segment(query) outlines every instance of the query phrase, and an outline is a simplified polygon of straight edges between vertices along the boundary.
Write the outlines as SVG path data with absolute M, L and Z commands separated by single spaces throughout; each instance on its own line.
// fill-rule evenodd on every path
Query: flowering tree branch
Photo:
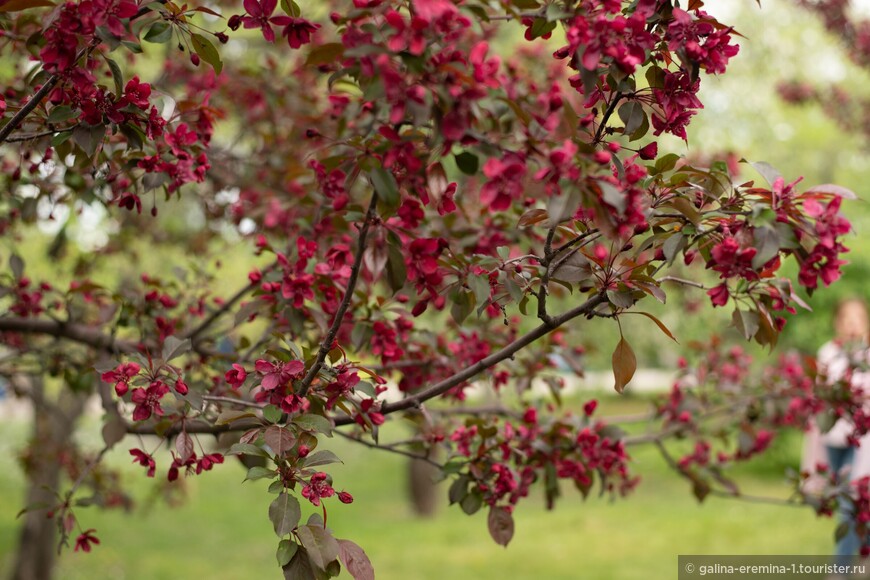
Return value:
M 334 342 L 353 297 L 361 267 L 369 231 L 376 214 L 378 194 L 373 192 L 358 238 L 354 261 L 351 270 L 344 296 L 337 310 L 333 321 L 318 350 L 316 358 L 299 386 L 299 396 L 304 397 L 307 393 L 313 381 L 319 373 L 328 354 L 333 347 Z

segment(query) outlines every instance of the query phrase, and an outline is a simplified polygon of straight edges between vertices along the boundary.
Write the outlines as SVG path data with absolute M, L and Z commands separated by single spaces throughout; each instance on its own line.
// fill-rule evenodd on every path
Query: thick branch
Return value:
M 138 348 L 133 342 L 117 339 L 102 333 L 98 330 L 84 325 L 51 320 L 13 317 L 2 317 L 0 321 L 0 331 L 7 332 L 16 332 L 28 334 L 42 334 L 74 341 L 111 354 L 137 352 Z
M 19 127 L 30 113 L 38 106 L 53 89 L 60 79 L 59 75 L 52 75 L 33 96 L 0 130 L 0 144 L 7 140 L 13 131 Z
M 347 284 L 347 289 L 334 318 L 333 322 L 321 344 L 315 361 L 303 379 L 299 389 L 299 395 L 303 397 L 307 394 L 311 384 L 321 369 L 336 337 L 353 297 L 361 267 L 366 246 L 367 236 L 375 214 L 377 199 L 377 193 L 373 193 L 358 239 L 355 258 Z
M 27 334 L 40 334 L 73 341 L 113 355 L 121 353 L 131 353 L 140 351 L 139 344 L 131 341 L 116 338 L 102 333 L 99 329 L 82 324 L 54 320 L 14 317 L 0 317 L 0 332 L 15 332 Z M 193 349 L 200 356 L 226 358 L 227 354 L 205 347 L 200 344 L 194 344 Z M 154 348 L 154 345 L 145 344 L 149 348 Z
M 598 293 L 583 304 L 563 314 L 552 319 L 552 324 L 542 324 L 498 351 L 481 360 L 467 368 L 414 395 L 393 403 L 384 404 L 380 410 L 384 415 L 403 410 L 419 407 L 423 402 L 441 395 L 458 385 L 470 379 L 487 369 L 509 358 L 522 349 L 564 324 L 577 317 L 591 314 L 597 306 L 608 301 L 604 293 Z M 343 416 L 335 419 L 336 425 L 342 425 L 354 422 L 351 417 Z

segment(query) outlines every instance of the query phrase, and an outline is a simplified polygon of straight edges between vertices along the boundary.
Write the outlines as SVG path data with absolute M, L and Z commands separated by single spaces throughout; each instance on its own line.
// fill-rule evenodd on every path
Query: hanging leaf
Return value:
M 514 534 L 514 521 L 511 514 L 505 507 L 491 506 L 488 517 L 488 529 L 493 540 L 498 544 L 506 547 L 511 540 Z
M 327 43 L 313 47 L 310 51 L 306 60 L 306 66 L 314 66 L 327 65 L 340 60 L 343 56 L 345 48 L 342 43 Z
M 181 340 L 174 336 L 168 336 L 164 342 L 162 352 L 162 357 L 164 361 L 168 362 L 190 351 L 192 345 L 190 340 L 188 339 Z
M 265 430 L 264 435 L 264 439 L 267 445 L 271 448 L 274 453 L 280 457 L 284 456 L 293 446 L 296 441 L 294 435 L 286 428 L 276 425 L 272 425 Z
M 282 537 L 292 532 L 297 526 L 301 518 L 301 508 L 297 499 L 288 493 L 283 492 L 269 505 L 269 517 L 273 525 L 274 530 L 277 536 Z
M 455 155 L 455 160 L 458 168 L 464 173 L 472 176 L 476 174 L 479 168 L 479 159 L 475 154 L 465 151 Z
M 325 570 L 330 563 L 338 558 L 340 550 L 338 543 L 328 530 L 321 525 L 305 525 L 298 528 L 297 534 L 302 544 L 308 553 L 311 561 L 318 569 Z
M 612 356 L 612 365 L 615 381 L 615 389 L 618 393 L 622 393 L 625 387 L 630 381 L 635 373 L 637 364 L 635 355 L 629 343 L 621 336 Z
M 105 444 L 107 448 L 111 448 L 117 443 L 121 441 L 126 435 L 126 423 L 119 415 L 108 420 L 103 427 L 101 432 Z
M 11 254 L 9 261 L 10 268 L 12 271 L 13 275 L 16 280 L 20 280 L 23 275 L 25 263 L 21 256 L 17 254 Z
M 348 573 L 356 580 L 375 580 L 374 569 L 368 557 L 363 549 L 352 541 L 339 539 L 338 541 L 339 549 L 339 558 L 344 565 Z
M 645 118 L 645 114 L 642 105 L 636 101 L 628 101 L 620 106 L 618 110 L 618 114 L 624 125 L 624 135 L 633 135 L 641 126 Z
M 279 566 L 284 566 L 288 564 L 296 553 L 299 547 L 296 543 L 288 539 L 280 540 L 276 554 L 276 556 Z
M 182 431 L 176 438 L 176 450 L 181 461 L 186 462 L 194 453 L 194 445 L 191 437 L 186 431 Z
M 327 450 L 323 450 L 314 453 L 304 458 L 304 467 L 308 468 L 316 466 L 326 465 L 336 463 L 343 463 L 332 451 Z
M 194 32 L 191 36 L 191 43 L 196 53 L 207 63 L 212 66 L 216 74 L 220 74 L 223 64 L 218 51 L 212 43 L 205 37 Z
M 110 58 L 105 57 L 105 60 L 110 69 L 113 78 L 115 89 L 115 94 L 120 97 L 124 91 L 124 81 L 123 74 L 117 62 Z

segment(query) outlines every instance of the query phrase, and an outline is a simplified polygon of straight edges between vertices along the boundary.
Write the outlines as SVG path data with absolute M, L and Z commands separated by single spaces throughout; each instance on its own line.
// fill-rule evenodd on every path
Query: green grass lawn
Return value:
M 653 449 L 633 449 L 634 469 L 645 478 L 633 496 L 613 502 L 593 496 L 585 501 L 567 489 L 555 511 L 546 512 L 540 497 L 530 497 L 516 509 L 516 534 L 508 549 L 493 544 L 487 533 L 485 512 L 468 518 L 459 508 L 443 505 L 434 519 L 418 519 L 411 513 L 405 491 L 406 459 L 380 451 L 361 448 L 343 440 L 325 439 L 320 447 L 334 449 L 347 463 L 330 467 L 337 488 L 352 491 L 356 502 L 347 506 L 330 499 L 329 525 L 338 537 L 353 539 L 369 553 L 379 579 L 511 579 L 540 578 L 643 579 L 676 577 L 677 554 L 830 554 L 835 521 L 817 518 L 809 509 L 752 504 L 723 498 L 709 498 L 702 506 L 692 497 L 686 483 L 668 471 Z M 206 474 L 185 479 L 186 501 L 176 507 L 148 500 L 153 484 L 138 466 L 128 465 L 127 449 L 136 443 L 118 445 L 107 460 L 121 467 L 139 503 L 133 515 L 116 511 L 80 510 L 82 525 L 96 528 L 102 544 L 89 554 L 63 553 L 58 578 L 147 580 L 200 578 L 219 579 L 281 578 L 273 556 L 277 542 L 266 513 L 271 498 L 263 481 L 241 484 L 245 470 L 231 461 Z M 20 446 L 26 434 L 25 424 L 5 423 L 0 430 L 0 575 L 10 566 L 16 531 L 15 515 L 22 505 L 23 478 L 9 451 Z M 782 480 L 782 465 L 798 460 L 799 436 L 780 441 L 771 460 L 742 469 L 746 492 L 783 496 L 788 492 Z M 642 405 L 641 401 L 607 399 L 601 407 L 605 413 L 632 411 Z M 95 429 L 86 429 L 81 440 L 98 445 Z

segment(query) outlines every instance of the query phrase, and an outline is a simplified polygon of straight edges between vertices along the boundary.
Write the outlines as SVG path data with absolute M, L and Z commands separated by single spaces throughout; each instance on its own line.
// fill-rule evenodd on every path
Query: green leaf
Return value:
M 635 131 L 631 133 L 629 141 L 633 142 L 643 138 L 649 132 L 650 126 L 649 118 L 646 112 L 647 111 L 643 111 L 643 119 L 641 125 Z
M 757 251 L 756 255 L 752 258 L 752 267 L 755 269 L 761 269 L 765 264 L 776 256 L 780 250 L 779 236 L 777 230 L 772 227 L 767 226 L 759 227 L 754 230 L 754 240 Z
M 321 526 L 304 525 L 298 528 L 297 534 L 302 544 L 308 552 L 311 561 L 318 569 L 325 570 L 330 563 L 338 558 L 340 550 L 338 542 L 336 540 L 327 529 Z
M 637 364 L 635 355 L 629 343 L 621 336 L 620 340 L 617 345 L 612 355 L 612 364 L 615 381 L 615 389 L 618 393 L 622 393 L 625 387 L 631 380 L 636 370 Z
M 478 511 L 482 507 L 483 501 L 482 495 L 476 490 L 474 490 L 464 497 L 460 503 L 461 509 L 468 515 L 472 515 Z
M 665 258 L 672 263 L 676 256 L 686 245 L 685 236 L 681 233 L 678 232 L 671 235 L 663 244 L 662 248 Z
M 475 306 L 475 301 L 473 292 L 464 290 L 460 290 L 451 294 L 451 299 L 453 303 L 451 307 L 451 315 L 457 324 L 461 324 L 473 311 Z
M 555 226 L 572 218 L 581 204 L 580 192 L 576 191 L 563 192 L 561 195 L 552 196 L 549 200 L 547 206 L 547 213 L 550 227 Z
M 196 33 L 191 33 L 191 43 L 195 51 L 204 61 L 212 66 L 216 74 L 220 74 L 223 65 L 219 53 L 213 44 L 205 37 Z
M 504 507 L 491 506 L 488 516 L 488 529 L 493 540 L 498 544 L 506 547 L 511 540 L 514 534 L 514 522 L 511 513 Z
M 166 43 L 172 38 L 172 28 L 169 23 L 162 21 L 157 21 L 148 30 L 142 39 L 150 43 Z
M 306 60 L 306 66 L 317 66 L 331 64 L 341 59 L 344 54 L 344 45 L 341 43 L 327 43 L 315 46 L 310 51 Z
M 400 249 L 393 244 L 389 244 L 388 249 L 386 268 L 387 278 L 391 289 L 394 294 L 403 288 L 407 280 L 407 271 L 404 258 Z
M 277 472 L 273 470 L 264 467 L 256 466 L 249 469 L 247 475 L 243 481 L 253 481 L 265 478 L 273 478 L 277 476 Z
M 756 335 L 760 327 L 760 318 L 757 312 L 735 309 L 732 315 L 732 325 L 743 335 L 746 340 L 749 340 Z
M 632 135 L 640 128 L 645 118 L 645 114 L 642 105 L 636 101 L 629 101 L 622 104 L 618 109 L 618 114 L 624 125 L 624 135 Z
M 370 177 L 373 185 L 379 197 L 379 200 L 387 207 L 393 209 L 397 208 L 399 204 L 400 198 L 397 182 L 391 172 L 383 168 L 376 168 L 370 172 Z
M 663 173 L 673 170 L 680 157 L 678 154 L 670 153 L 656 159 L 655 167 L 655 173 Z
M 662 68 L 657 66 L 650 66 L 644 74 L 650 88 L 664 88 L 665 72 Z
M 551 33 L 557 26 L 557 21 L 549 21 L 544 18 L 535 18 L 532 25 L 527 33 L 530 35 L 529 40 L 533 40 Z
M 375 576 L 373 567 L 370 560 L 363 549 L 355 543 L 349 540 L 339 539 L 339 558 L 344 565 L 348 573 L 356 580 L 374 580 Z
M 448 496 L 450 504 L 460 503 L 465 498 L 468 493 L 468 487 L 470 480 L 467 476 L 463 475 L 456 479 L 451 485 L 449 489 Z
M 283 567 L 283 572 L 285 580 L 319 580 L 320 576 L 315 574 L 309 554 L 305 548 L 298 548 L 288 564 Z
M 72 137 L 75 142 L 89 158 L 93 157 L 105 136 L 107 128 L 106 125 L 102 124 L 92 126 L 84 124 L 79 124 L 72 132 Z
M 256 416 L 252 411 L 232 410 L 226 410 L 221 412 L 215 422 L 216 425 L 220 425 L 229 424 L 236 421 L 247 418 L 255 418 Z
M 304 430 L 312 432 L 321 433 L 331 437 L 333 428 L 330 420 L 320 415 L 313 413 L 307 413 L 293 419 L 293 423 L 297 425 Z
M 227 452 L 228 455 L 232 455 L 236 454 L 241 455 L 252 455 L 267 458 L 271 458 L 270 454 L 260 447 L 251 444 L 241 443 L 233 444 Z
M 467 282 L 472 291 L 474 298 L 476 307 L 480 307 L 489 302 L 491 289 L 489 282 L 488 276 L 470 274 L 467 279 Z
M 119 97 L 123 95 L 124 91 L 124 81 L 123 74 L 117 62 L 110 58 L 105 57 L 105 60 L 111 72 L 115 87 L 115 94 Z
M 308 468 L 316 466 L 326 465 L 336 463 L 343 463 L 338 456 L 335 455 L 332 451 L 326 450 L 320 450 L 304 458 L 304 467 Z
M 273 524 L 274 531 L 278 537 L 282 537 L 292 532 L 296 527 L 301 519 L 301 508 L 297 499 L 293 496 L 285 492 L 280 494 L 270 505 L 268 510 L 270 520 Z
M 47 122 L 54 124 L 63 122 L 76 117 L 80 114 L 76 111 L 73 111 L 71 107 L 63 105 L 65 106 L 58 106 L 53 108 L 47 118 Z
M 191 350 L 192 346 L 190 339 L 185 339 L 181 340 L 174 336 L 168 336 L 163 343 L 162 356 L 164 361 L 168 362 L 186 353 Z
M 454 156 L 458 168 L 465 174 L 473 176 L 478 172 L 479 166 L 479 159 L 475 154 L 465 151 Z
M 273 405 L 268 405 L 263 408 L 263 415 L 266 421 L 273 423 L 277 423 L 281 420 L 283 413 L 277 406 Z
M 280 541 L 277 549 L 276 556 L 279 566 L 283 567 L 288 564 L 296 553 L 299 547 L 296 543 L 288 539 L 285 539 Z
M 281 0 L 280 4 L 282 9 L 285 13 L 294 18 L 299 18 L 301 15 L 301 10 L 297 3 L 293 0 Z

